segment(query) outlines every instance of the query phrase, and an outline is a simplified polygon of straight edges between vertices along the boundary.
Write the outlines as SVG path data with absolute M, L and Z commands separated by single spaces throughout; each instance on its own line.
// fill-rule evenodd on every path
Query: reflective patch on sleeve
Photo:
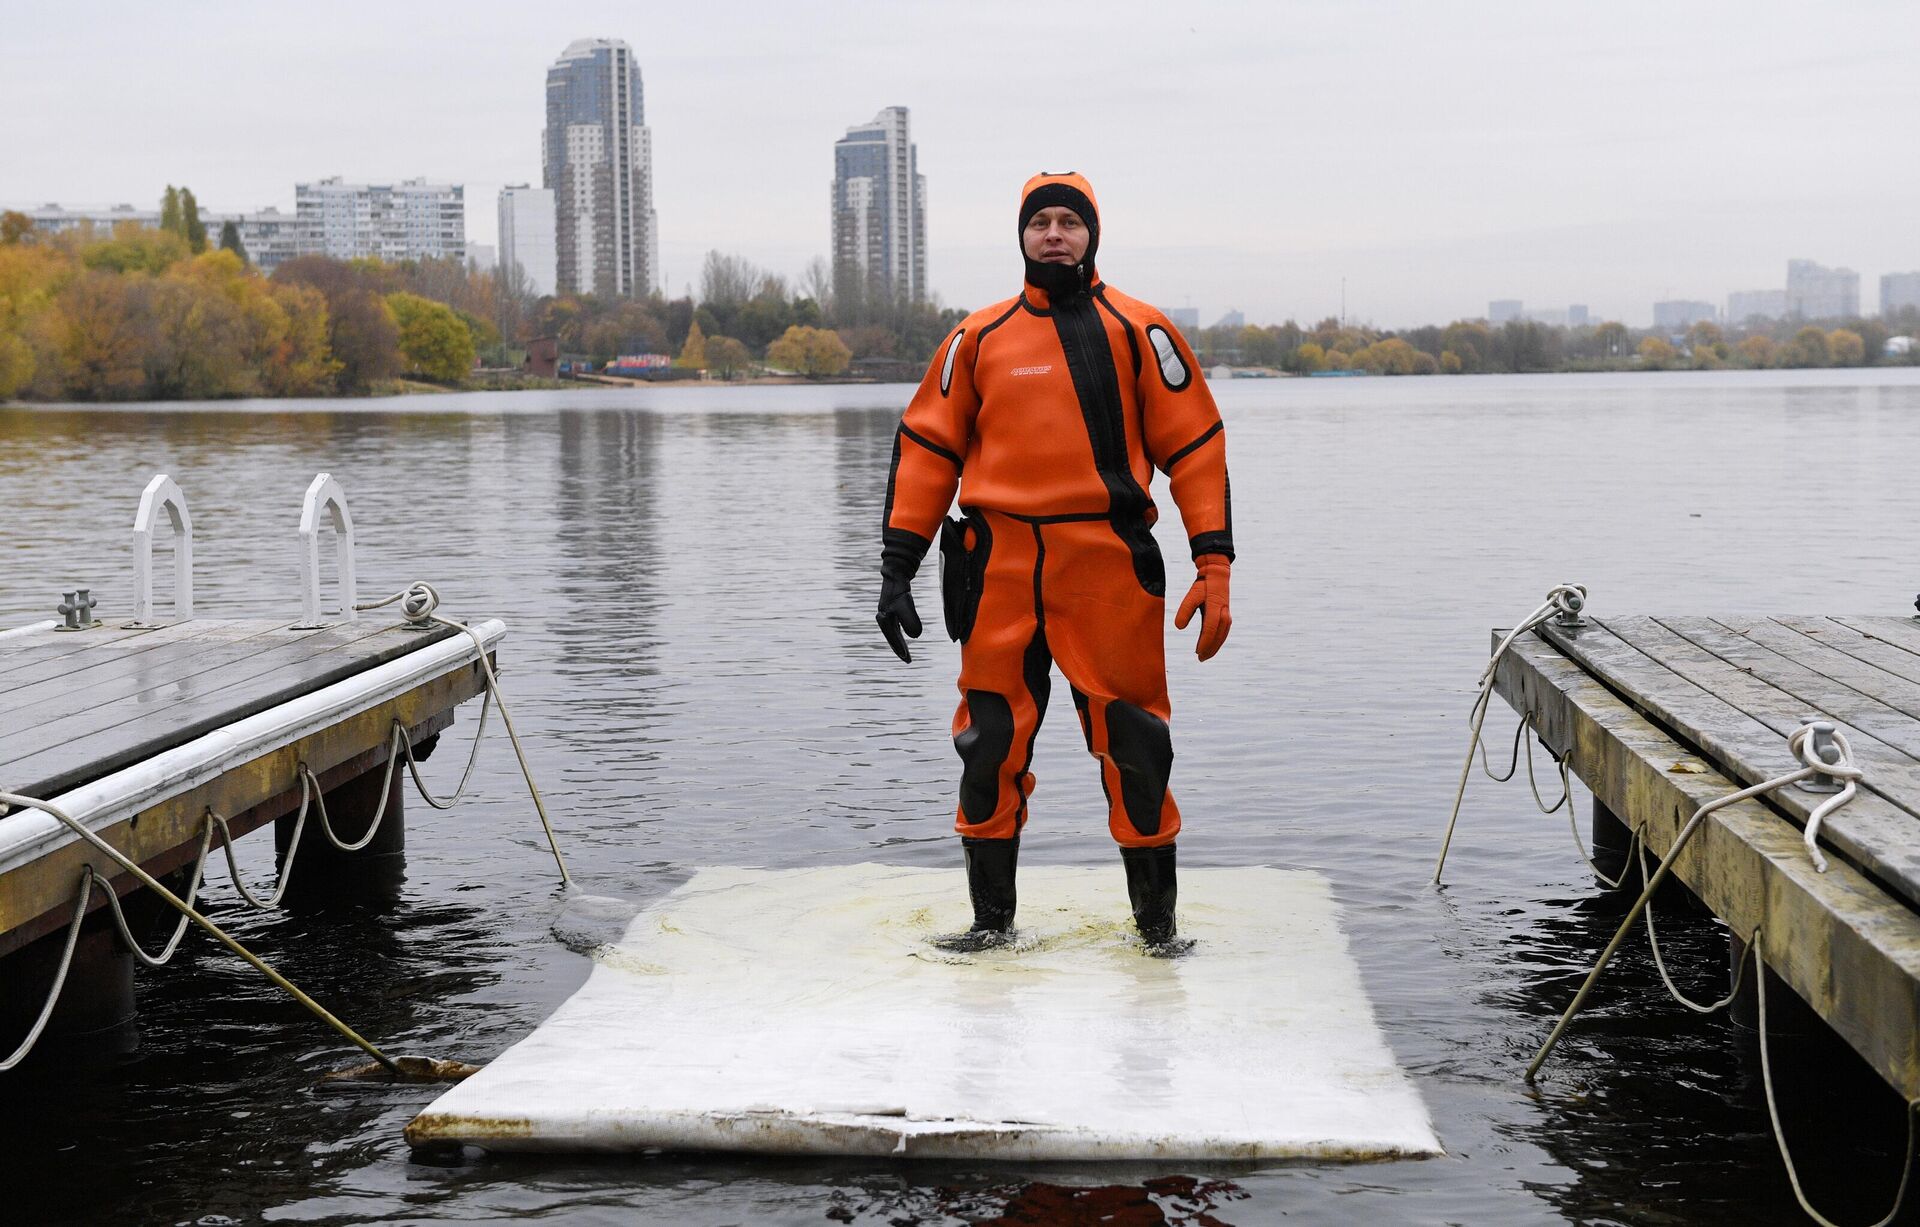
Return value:
M 1155 353 L 1163 381 L 1171 391 L 1180 391 L 1189 385 L 1191 374 L 1167 330 L 1156 324 L 1147 326 L 1146 333 Z
M 941 371 L 940 387 L 943 397 L 949 393 L 958 349 L 965 335 L 965 329 L 958 330 L 948 347 Z

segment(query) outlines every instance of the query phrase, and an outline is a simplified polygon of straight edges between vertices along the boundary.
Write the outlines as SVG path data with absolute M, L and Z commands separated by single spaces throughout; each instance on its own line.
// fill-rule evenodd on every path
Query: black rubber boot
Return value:
M 974 920 L 971 928 L 964 933 L 935 938 L 933 943 L 944 950 L 971 952 L 1003 944 L 1011 931 L 1016 905 L 1015 880 L 1019 841 L 1017 837 L 1003 840 L 961 837 Z
M 1175 845 L 1169 844 L 1156 847 L 1139 848 L 1121 847 L 1133 917 L 1143 942 L 1153 951 L 1172 950 L 1176 937 L 1175 910 L 1177 894 Z

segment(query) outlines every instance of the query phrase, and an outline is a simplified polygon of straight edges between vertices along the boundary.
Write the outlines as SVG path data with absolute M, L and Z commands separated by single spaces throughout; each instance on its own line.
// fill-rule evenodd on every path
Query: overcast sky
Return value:
M 500 185 L 539 181 L 545 67 L 576 36 L 628 40 L 642 69 L 666 287 L 680 293 L 710 247 L 739 253 L 789 276 L 826 251 L 833 141 L 886 105 L 908 105 L 929 189 L 930 283 L 948 305 L 980 307 L 1017 289 L 1013 228 L 1018 186 L 1035 169 L 1077 169 L 1091 177 L 1103 207 L 1102 273 L 1118 287 L 1164 306 L 1196 306 L 1205 324 L 1235 306 L 1254 321 L 1313 320 L 1346 306 L 1349 317 L 1395 327 L 1483 314 L 1489 298 L 1521 298 L 1533 309 L 1585 302 L 1596 314 L 1646 324 L 1655 298 L 1723 300 L 1730 289 L 1781 287 L 1790 255 L 1858 269 L 1869 311 L 1882 273 L 1920 268 L 1920 2 L 1561 3 L 1460 0 L 1333 0 L 1304 3 L 704 3 L 420 2 L 46 4 L 0 0 L 0 203 L 153 204 L 168 182 L 190 185 L 206 209 L 292 208 L 294 182 L 338 174 L 361 182 L 423 176 L 466 185 L 470 241 L 493 242 Z

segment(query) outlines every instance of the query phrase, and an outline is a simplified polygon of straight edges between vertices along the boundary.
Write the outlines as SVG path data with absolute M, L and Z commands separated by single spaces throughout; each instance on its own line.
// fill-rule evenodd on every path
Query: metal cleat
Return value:
M 100 624 L 92 617 L 91 611 L 97 606 L 96 600 L 90 596 L 90 588 L 80 588 L 65 593 L 65 599 L 55 610 L 64 617 L 64 624 L 54 629 L 62 631 L 75 631 L 89 629 Z

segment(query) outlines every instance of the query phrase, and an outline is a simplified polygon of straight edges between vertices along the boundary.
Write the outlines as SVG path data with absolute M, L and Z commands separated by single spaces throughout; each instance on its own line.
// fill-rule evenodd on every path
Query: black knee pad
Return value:
M 1014 737 L 1013 715 L 1009 701 L 998 693 L 970 689 L 966 694 L 968 725 L 952 740 L 964 763 L 960 787 L 960 808 L 967 823 L 981 823 L 991 818 L 997 806 L 1000 770 L 1011 750 Z
M 1119 700 L 1106 705 L 1107 752 L 1120 772 L 1123 808 L 1131 825 L 1144 837 L 1158 834 L 1173 757 L 1168 724 L 1146 710 Z

